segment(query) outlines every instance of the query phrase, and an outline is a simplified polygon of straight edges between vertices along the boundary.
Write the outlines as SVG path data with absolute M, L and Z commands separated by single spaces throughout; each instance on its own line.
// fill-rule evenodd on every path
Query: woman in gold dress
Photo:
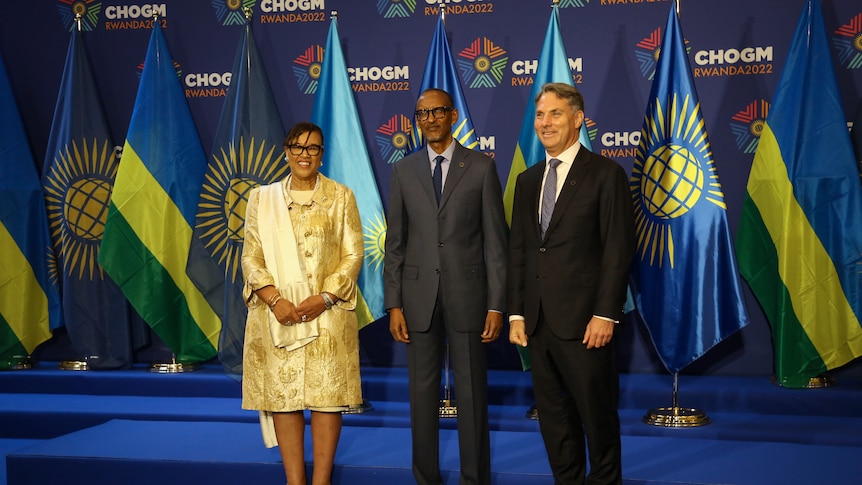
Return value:
M 265 445 L 279 447 L 289 485 L 306 485 L 304 454 L 305 410 L 310 410 L 314 465 L 311 483 L 318 485 L 329 484 L 342 423 L 342 411 L 362 403 L 358 349 L 358 325 L 354 310 L 357 297 L 357 279 L 362 266 L 364 245 L 360 219 L 354 195 L 349 188 L 318 173 L 323 154 L 323 132 L 313 123 L 303 122 L 295 124 L 285 138 L 285 155 L 291 173 L 281 181 L 254 189 L 250 192 L 246 214 L 242 268 L 245 281 L 244 295 L 249 309 L 245 333 L 242 390 L 242 408 L 259 410 Z

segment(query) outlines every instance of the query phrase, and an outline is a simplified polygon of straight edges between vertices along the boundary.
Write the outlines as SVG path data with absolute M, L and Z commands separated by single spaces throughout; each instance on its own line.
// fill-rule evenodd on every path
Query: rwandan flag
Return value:
M 504 192 L 504 206 L 507 222 L 511 225 L 512 206 L 516 181 L 519 174 L 545 158 L 545 150 L 535 131 L 534 124 L 536 107 L 535 99 L 544 84 L 551 82 L 557 82 L 574 85 L 568 58 L 560 31 L 558 5 L 554 3 L 533 82 L 533 86 L 527 105 L 518 141 Z M 579 140 L 582 146 L 592 151 L 591 141 L 584 121 L 579 136 Z M 527 371 L 530 367 L 529 355 L 526 348 L 517 346 L 523 369 Z
M 324 164 L 321 170 L 325 175 L 351 188 L 355 195 L 363 226 L 365 245 L 365 258 L 358 282 L 359 290 L 356 312 L 360 328 L 384 316 L 383 291 L 383 267 L 384 245 L 387 227 L 382 204 L 356 106 L 337 30 L 337 18 L 332 18 L 312 113 L 312 121 L 323 129 L 325 140 Z
M 242 356 L 247 309 L 242 298 L 243 279 L 240 262 L 243 247 L 246 206 L 250 189 L 263 184 L 270 184 L 286 177 L 289 167 L 283 160 L 283 140 L 285 133 L 264 65 L 251 31 L 251 22 L 247 20 L 236 54 L 230 83 L 206 174 L 201 188 L 187 273 L 199 288 L 212 287 L 203 293 L 221 319 L 218 354 L 226 373 L 237 378 L 242 375 Z
M 675 373 L 701 356 L 718 343 L 748 323 L 727 220 L 725 202 L 692 76 L 674 2 L 670 10 L 630 182 L 636 221 L 637 251 L 632 271 L 632 286 L 637 308 L 648 329 L 659 356 L 670 373 Z
M 0 59 L 0 126 L 0 166 L 4 175 L 0 178 L 0 370 L 15 368 L 26 360 L 38 345 L 51 338 L 51 331 L 61 326 L 61 311 L 57 285 L 56 264 L 52 257 L 51 242 L 46 218 L 44 200 L 38 175 L 3 61 Z
M 220 327 L 219 318 L 204 296 L 187 275 L 186 268 L 199 196 L 206 167 L 206 159 L 159 22 L 155 22 L 111 200 L 98 262 L 121 288 L 126 297 L 151 328 L 173 352 L 179 363 L 202 362 L 215 357 Z
M 55 255 L 61 279 L 63 319 L 77 358 L 87 363 L 88 369 L 130 369 L 133 362 L 130 309 L 122 291 L 104 272 L 97 260 L 107 217 L 110 197 L 119 162 L 92 71 L 85 51 L 81 30 L 73 28 L 53 119 L 42 175 L 42 183 Z M 146 335 L 146 327 L 139 333 Z
M 420 86 L 420 94 L 426 90 L 432 88 L 441 89 L 449 93 L 458 112 L 459 116 L 457 123 L 453 128 L 453 137 L 468 149 L 475 149 L 479 143 L 455 67 L 444 27 L 443 8 L 438 20 L 428 53 L 422 82 Z M 424 147 L 424 138 L 418 126 L 414 126 L 410 146 L 410 154 Z
M 778 383 L 784 387 L 805 388 L 813 377 L 841 366 L 862 355 L 862 329 L 859 318 L 862 313 L 862 288 L 858 272 L 862 266 L 862 192 L 832 63 L 819 0 L 808 0 L 800 17 L 752 165 L 736 243 L 740 269 L 762 307 L 771 326 Z

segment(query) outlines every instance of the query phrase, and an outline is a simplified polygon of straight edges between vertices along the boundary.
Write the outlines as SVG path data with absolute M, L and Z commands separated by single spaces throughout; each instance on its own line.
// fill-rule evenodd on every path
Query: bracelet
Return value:
M 267 303 L 270 309 L 272 309 L 281 299 L 280 295 L 276 292 L 274 295 L 270 297 Z
M 321 295 L 324 301 L 326 309 L 327 310 L 331 309 L 334 304 L 334 302 L 330 296 L 325 292 L 322 292 Z

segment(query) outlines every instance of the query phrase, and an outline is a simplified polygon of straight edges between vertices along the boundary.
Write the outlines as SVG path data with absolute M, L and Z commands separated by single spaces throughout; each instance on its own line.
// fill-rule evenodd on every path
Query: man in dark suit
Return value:
M 487 401 L 487 368 L 485 344 L 496 339 L 501 331 L 505 299 L 507 228 L 503 209 L 501 185 L 494 161 L 481 153 L 466 148 L 452 138 L 452 127 L 459 118 L 450 95 L 440 89 L 429 89 L 421 94 L 416 105 L 416 120 L 427 142 L 427 147 L 402 159 L 393 166 L 388 207 L 384 269 L 385 305 L 390 316 L 390 332 L 396 341 L 407 344 L 413 450 L 413 473 L 419 485 L 443 483 L 439 468 L 439 417 L 441 370 L 447 342 L 453 371 L 458 425 L 462 484 L 490 484 L 490 447 Z
M 511 343 L 529 347 L 538 421 L 556 484 L 622 484 L 620 433 L 618 412 L 619 382 L 611 340 L 623 310 L 630 264 L 634 254 L 634 227 L 632 203 L 626 173 L 616 162 L 588 151 L 577 142 L 584 117 L 582 96 L 574 87 L 561 83 L 545 84 L 536 100 L 535 130 L 546 151 L 546 159 L 519 174 L 515 187 L 509 257 L 508 305 Z M 585 436 L 589 452 L 590 474 L 586 477 Z

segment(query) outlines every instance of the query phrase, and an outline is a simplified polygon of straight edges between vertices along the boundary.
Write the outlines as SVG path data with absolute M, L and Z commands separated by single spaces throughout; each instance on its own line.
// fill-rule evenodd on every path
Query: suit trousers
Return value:
M 532 375 L 540 429 L 556 484 L 575 485 L 618 485 L 622 483 L 620 425 L 618 413 L 619 393 L 619 378 L 614 357 L 613 342 L 601 348 L 587 350 L 581 339 L 562 340 L 553 333 L 540 311 L 538 324 L 529 342 Z M 586 475 L 586 451 L 589 455 L 589 476 Z
M 481 341 L 481 333 L 456 332 L 444 319 L 445 309 L 443 295 L 439 293 L 428 332 L 410 332 L 411 343 L 407 346 L 412 436 L 413 473 L 418 485 L 439 485 L 443 483 L 439 467 L 439 415 L 442 368 L 447 342 L 454 379 L 454 398 L 457 411 L 461 484 L 490 484 L 490 441 L 488 420 L 486 348 Z

